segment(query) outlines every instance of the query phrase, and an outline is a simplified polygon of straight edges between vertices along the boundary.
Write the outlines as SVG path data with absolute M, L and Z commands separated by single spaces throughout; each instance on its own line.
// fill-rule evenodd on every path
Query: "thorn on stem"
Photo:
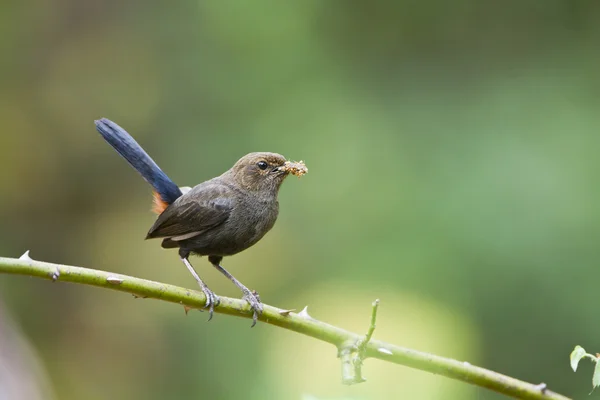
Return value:
M 30 250 L 27 250 L 19 259 L 19 260 L 28 261 L 33 261 L 33 259 L 29 256 Z
M 289 316 L 290 313 L 296 310 L 294 309 L 290 309 L 288 310 L 279 310 L 279 314 L 283 316 Z
M 547 390 L 547 384 L 542 382 L 542 383 L 539 384 L 535 386 L 537 390 L 538 389 L 544 395 Z
M 298 313 L 299 316 L 307 318 L 312 318 L 308 313 L 308 306 L 305 306 L 302 311 Z

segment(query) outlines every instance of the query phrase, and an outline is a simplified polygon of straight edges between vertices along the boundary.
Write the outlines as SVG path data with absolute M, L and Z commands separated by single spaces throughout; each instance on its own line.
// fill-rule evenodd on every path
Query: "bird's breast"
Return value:
M 241 235 L 252 245 L 262 238 L 275 224 L 278 214 L 278 204 L 276 201 L 272 202 L 262 201 L 255 201 L 251 200 L 243 202 L 232 212 L 232 218 L 236 213 L 238 217 L 233 219 L 243 222 L 237 228 L 237 235 Z
M 259 201 L 252 199 L 244 199 L 237 202 L 228 219 L 225 223 L 217 227 L 206 235 L 200 235 L 186 241 L 186 246 L 191 249 L 194 253 L 203 255 L 230 256 L 240 252 L 250 247 L 258 242 L 274 225 L 278 215 L 278 201 L 270 202 Z

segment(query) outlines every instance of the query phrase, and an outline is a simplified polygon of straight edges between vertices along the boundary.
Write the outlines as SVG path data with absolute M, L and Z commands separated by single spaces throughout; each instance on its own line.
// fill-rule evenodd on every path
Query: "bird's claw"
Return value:
M 208 308 L 209 312 L 209 316 L 208 321 L 212 320 L 214 309 L 214 307 L 220 305 L 220 298 L 209 289 L 205 287 L 206 288 L 202 288 L 203 293 L 204 293 L 206 298 L 206 302 L 204 308 Z
M 261 302 L 258 294 L 254 291 L 252 292 L 248 291 L 244 293 L 243 300 L 248 302 L 253 312 L 253 322 L 251 326 L 252 328 L 256 325 L 258 317 L 263 311 L 263 306 Z

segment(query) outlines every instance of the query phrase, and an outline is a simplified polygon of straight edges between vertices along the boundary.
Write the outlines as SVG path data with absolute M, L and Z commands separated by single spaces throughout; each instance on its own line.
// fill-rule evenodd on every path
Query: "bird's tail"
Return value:
M 166 207 L 175 201 L 182 193 L 178 186 L 166 175 L 136 141 L 125 130 L 115 123 L 103 117 L 102 119 L 95 121 L 96 128 L 106 141 L 135 169 L 139 172 L 142 176 L 154 189 L 154 204 L 153 211 L 159 214 L 163 212 Z

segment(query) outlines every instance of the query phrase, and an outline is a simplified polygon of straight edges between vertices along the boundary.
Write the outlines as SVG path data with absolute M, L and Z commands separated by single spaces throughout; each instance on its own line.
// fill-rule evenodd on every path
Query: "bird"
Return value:
M 234 255 L 256 244 L 275 224 L 279 212 L 278 193 L 281 185 L 289 174 L 300 176 L 308 171 L 304 163 L 289 161 L 279 153 L 265 152 L 254 152 L 244 155 L 229 169 L 219 176 L 212 178 L 193 187 L 178 187 L 162 170 L 126 130 L 107 118 L 94 121 L 97 131 L 153 188 L 153 211 L 159 215 L 146 235 L 146 239 L 162 238 L 162 247 L 168 249 L 177 248 L 180 259 L 195 279 L 206 298 L 205 307 L 209 312 L 208 321 L 212 319 L 214 309 L 219 303 L 219 298 L 200 277 L 188 259 L 192 255 L 207 256 L 210 263 L 241 290 L 243 299 L 249 303 L 253 316 L 252 328 L 256 323 L 258 317 L 263 311 L 263 305 L 257 293 L 250 290 L 225 269 L 221 264 L 224 257 Z

